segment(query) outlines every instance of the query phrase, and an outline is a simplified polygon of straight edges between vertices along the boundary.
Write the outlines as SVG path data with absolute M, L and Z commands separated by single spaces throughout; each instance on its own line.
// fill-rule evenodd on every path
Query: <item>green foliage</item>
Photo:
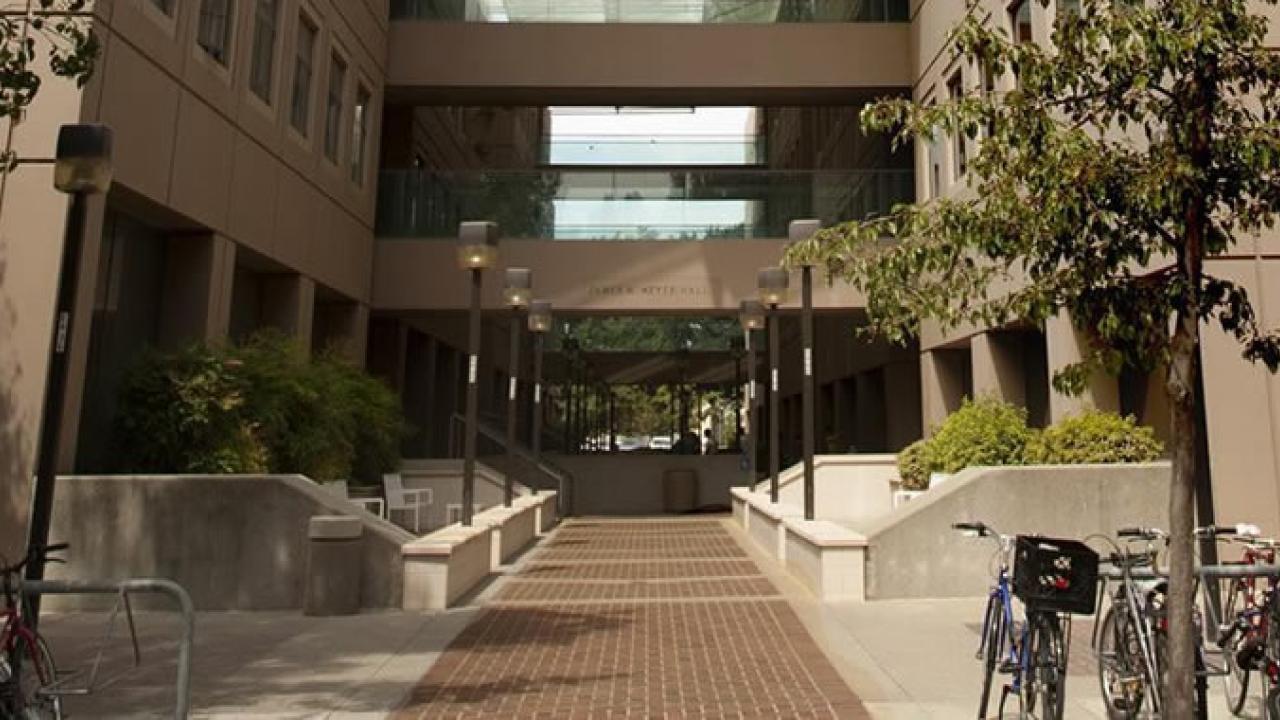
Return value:
M 1034 464 L 1136 463 L 1153 461 L 1161 456 L 1163 447 L 1152 429 L 1139 425 L 1133 417 L 1095 410 L 1089 410 L 1082 414 L 1065 419 L 1037 434 L 1027 449 L 1027 463 Z
M 178 353 L 149 356 L 131 373 L 123 388 L 115 435 L 117 462 L 121 471 L 167 473 L 300 473 L 318 480 L 343 479 L 372 484 L 398 464 L 400 443 L 405 431 L 397 396 L 381 382 L 331 354 L 310 359 L 302 348 L 278 333 L 263 333 L 236 347 L 194 346 Z
M 966 399 L 960 409 L 950 415 L 933 435 L 923 453 L 926 482 L 929 472 L 954 473 L 972 466 L 1022 465 L 1027 446 L 1035 432 L 1027 426 L 1027 410 L 990 398 L 981 398 L 976 400 Z
M 920 491 L 928 489 L 929 481 L 928 459 L 927 455 L 929 440 L 922 439 L 908 446 L 898 453 L 897 460 L 899 474 L 903 484 L 903 489 Z

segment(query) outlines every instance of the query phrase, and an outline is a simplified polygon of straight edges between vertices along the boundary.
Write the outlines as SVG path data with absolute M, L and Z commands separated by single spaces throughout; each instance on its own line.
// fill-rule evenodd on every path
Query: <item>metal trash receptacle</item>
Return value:
M 698 474 L 696 470 L 690 469 L 675 469 L 665 471 L 663 477 L 663 510 L 667 513 L 682 513 L 694 511 L 698 506 Z
M 349 615 L 359 613 L 363 552 L 363 524 L 359 518 L 344 516 L 314 516 L 309 521 L 306 589 L 303 614 L 313 616 Z

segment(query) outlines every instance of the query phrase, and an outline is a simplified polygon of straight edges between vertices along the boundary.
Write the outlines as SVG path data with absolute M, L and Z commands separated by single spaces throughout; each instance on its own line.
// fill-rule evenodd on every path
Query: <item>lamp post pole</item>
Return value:
M 528 324 L 533 337 L 534 349 L 533 374 L 533 409 L 531 423 L 531 435 L 530 442 L 533 458 L 536 464 L 541 461 L 542 428 L 543 416 L 543 388 L 542 384 L 544 345 L 545 333 L 551 328 L 551 303 L 544 301 L 532 301 L 530 305 Z M 531 494 L 537 494 L 537 485 L 531 485 L 530 490 Z
M 779 267 L 770 267 L 760 271 L 758 277 L 758 285 L 761 303 L 768 308 L 769 363 L 769 431 L 770 497 L 773 504 L 779 501 L 780 448 L 780 383 L 779 376 L 780 354 L 780 340 L 778 306 L 785 300 L 789 283 L 787 271 Z
M 506 272 L 503 293 L 504 299 L 512 311 L 510 319 L 508 403 L 506 437 L 507 470 L 504 481 L 504 507 L 511 507 L 513 503 L 517 456 L 516 452 L 520 353 L 520 310 L 529 303 L 532 287 L 532 271 L 525 268 L 508 268 Z
M 36 469 L 28 529 L 26 580 L 43 579 L 52 515 L 63 412 L 76 296 L 78 290 L 89 195 L 106 192 L 111 182 L 112 131 L 104 125 L 69 125 L 61 127 L 57 142 L 55 173 L 55 188 L 70 195 L 65 228 L 49 353 L 48 371 L 43 402 Z M 31 625 L 37 625 L 39 616 L 39 595 L 31 598 Z
M 461 515 L 463 526 L 471 526 L 473 522 L 475 489 L 475 474 L 478 416 L 478 402 L 479 358 L 481 347 L 481 306 L 484 269 L 493 265 L 497 258 L 498 227 L 495 222 L 464 222 L 460 225 L 458 254 L 459 264 L 470 273 L 470 291 L 468 341 L 468 363 L 466 381 L 466 396 L 462 501 Z
M 815 406 L 814 332 L 812 285 L 812 266 L 806 265 L 801 268 L 802 302 L 801 320 L 803 355 L 802 396 L 803 471 L 804 518 L 813 521 L 815 514 Z M 789 238 L 793 243 L 807 239 L 820 229 L 820 221 L 807 219 L 793 221 L 789 227 Z
M 760 329 L 764 323 L 764 309 L 761 303 L 755 300 L 743 300 L 740 306 L 740 320 L 744 333 L 744 348 L 746 352 L 747 366 L 746 408 L 745 435 L 747 460 L 746 469 L 748 482 L 747 487 L 753 488 L 756 482 L 757 450 L 759 429 L 756 415 L 757 401 L 757 375 L 756 352 L 753 335 L 755 330 Z

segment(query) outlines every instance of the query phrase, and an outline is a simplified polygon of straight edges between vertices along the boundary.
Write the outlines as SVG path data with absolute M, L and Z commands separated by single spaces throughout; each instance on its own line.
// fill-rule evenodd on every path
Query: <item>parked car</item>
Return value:
M 669 451 L 672 449 L 672 439 L 668 436 L 656 436 L 651 438 L 648 446 L 650 450 Z

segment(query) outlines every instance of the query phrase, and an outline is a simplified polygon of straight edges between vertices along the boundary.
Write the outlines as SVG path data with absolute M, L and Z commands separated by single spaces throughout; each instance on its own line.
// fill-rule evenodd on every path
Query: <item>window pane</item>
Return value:
M 251 90 L 260 98 L 269 103 L 271 102 L 278 14 L 278 0 L 257 0 L 255 7 L 255 23 L 250 81 Z
M 337 161 L 339 150 L 343 109 L 343 89 L 345 85 L 346 64 L 336 55 L 331 58 L 331 67 L 329 76 L 326 111 L 325 142 L 324 141 L 325 154 L 330 160 Z
M 1031 4 L 1029 0 L 1016 0 L 1009 8 L 1009 13 L 1014 41 L 1019 44 L 1032 42 Z
M 958 131 L 952 135 L 953 149 L 953 178 L 959 178 L 964 175 L 967 169 L 967 150 L 965 137 L 962 132 Z M 959 102 L 963 97 L 963 85 L 961 72 L 957 71 L 948 82 L 948 96 L 954 102 Z
M 290 116 L 293 127 L 306 136 L 308 132 L 309 118 L 309 104 L 313 71 L 313 60 L 317 29 L 304 16 L 299 24 L 299 29 L 296 50 L 294 78 Z
M 230 44 L 233 9 L 233 0 L 203 0 L 201 5 L 197 39 L 199 44 L 212 58 L 225 66 L 228 62 Z
M 367 147 L 369 116 L 371 99 L 370 94 L 364 87 L 359 87 L 357 93 L 356 102 L 353 114 L 351 178 L 358 185 L 363 185 L 366 172 L 365 166 Z

